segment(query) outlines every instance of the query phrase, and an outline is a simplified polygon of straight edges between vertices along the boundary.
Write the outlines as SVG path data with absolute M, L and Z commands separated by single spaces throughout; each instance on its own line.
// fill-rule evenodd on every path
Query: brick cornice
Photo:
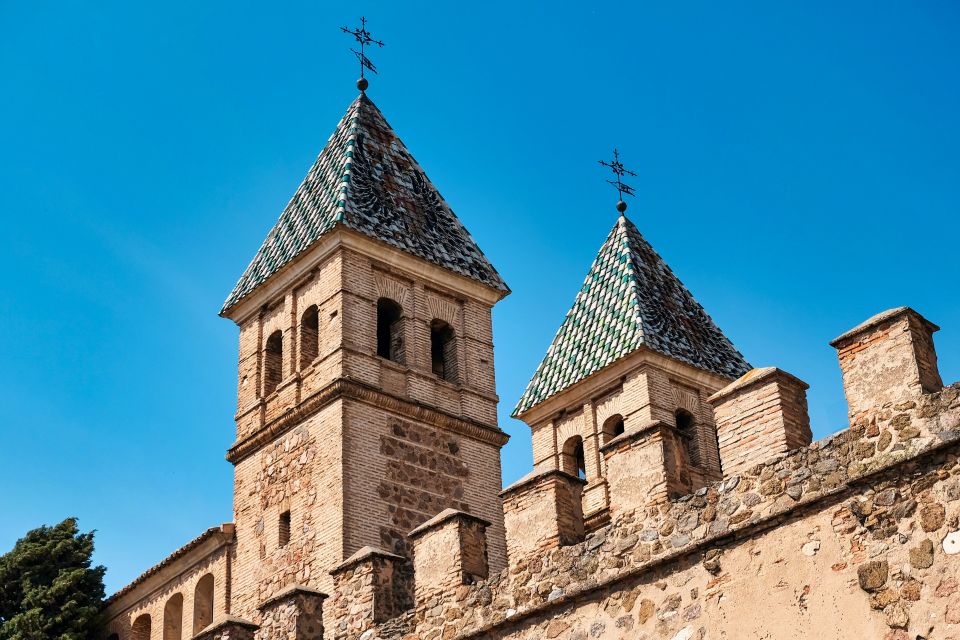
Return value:
M 271 421 L 255 432 L 233 444 L 226 454 L 226 459 L 235 465 L 281 435 L 285 433 L 335 400 L 346 398 L 366 403 L 418 421 L 438 426 L 472 439 L 502 447 L 510 437 L 498 428 L 489 426 L 398 397 L 361 382 L 345 378 L 339 378 Z

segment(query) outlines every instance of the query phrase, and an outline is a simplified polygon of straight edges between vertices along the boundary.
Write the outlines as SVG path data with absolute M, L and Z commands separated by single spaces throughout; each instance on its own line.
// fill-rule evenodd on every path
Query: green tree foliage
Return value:
M 68 518 L 56 526 L 33 529 L 19 540 L 11 551 L 0 557 L 0 640 L 95 640 L 101 637 L 104 590 L 103 579 L 105 567 L 91 567 L 91 557 L 94 549 L 93 532 L 80 534 L 75 518 Z

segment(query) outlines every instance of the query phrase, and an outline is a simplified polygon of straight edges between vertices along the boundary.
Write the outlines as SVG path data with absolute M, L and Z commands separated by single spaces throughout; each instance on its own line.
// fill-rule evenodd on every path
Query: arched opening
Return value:
M 120 640 L 119 634 L 115 633 L 111 633 L 111 634 L 107 636 L 107 640 Z
M 404 328 L 402 307 L 394 301 L 388 298 L 380 298 L 377 303 L 377 356 L 399 363 L 404 364 Z
M 582 437 L 578 435 L 567 439 L 563 446 L 561 454 L 561 470 L 571 475 L 582 478 L 586 478 L 585 467 L 585 457 Z
M 602 432 L 604 437 L 603 441 L 606 443 L 625 432 L 625 425 L 624 418 L 619 414 L 615 414 L 605 420 L 602 427 Z
M 164 608 L 163 621 L 163 640 L 181 640 L 182 636 L 183 616 L 183 596 L 179 593 L 175 593 L 167 602 Z
M 198 581 L 195 590 L 193 603 L 193 635 L 197 634 L 213 622 L 214 600 L 214 578 L 212 574 L 207 574 Z
M 131 629 L 131 640 L 150 640 L 151 636 L 151 619 L 149 614 L 142 614 L 135 619 Z
M 452 382 L 457 382 L 458 374 L 455 333 L 452 327 L 448 323 L 435 318 L 431 323 L 431 352 L 432 370 L 434 374 L 443 379 Z
M 274 392 L 279 385 L 282 379 L 283 349 L 283 338 L 281 330 L 277 330 L 270 335 L 266 342 L 264 352 L 264 396 L 268 395 Z
M 306 309 L 302 315 L 300 325 L 300 368 L 303 369 L 311 365 L 318 355 L 318 346 L 319 313 L 317 305 L 312 305 Z
M 684 409 L 677 409 L 675 413 L 675 425 L 681 437 L 681 440 L 688 457 L 690 464 L 694 466 L 701 466 L 702 462 L 697 429 L 694 416 L 688 411 Z

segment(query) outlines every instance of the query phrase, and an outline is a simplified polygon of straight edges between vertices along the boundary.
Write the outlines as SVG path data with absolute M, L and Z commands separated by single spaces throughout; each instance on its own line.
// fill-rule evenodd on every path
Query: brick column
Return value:
M 465 512 L 447 509 L 410 532 L 407 537 L 413 543 L 415 595 L 416 606 L 422 606 L 434 597 L 448 595 L 457 587 L 488 578 L 488 566 L 486 529 L 491 523 Z
M 605 458 L 611 514 L 631 511 L 651 504 L 665 501 L 673 493 L 684 493 L 685 484 L 678 481 L 678 477 L 684 470 L 685 464 L 676 441 L 675 428 L 656 419 L 638 428 L 617 436 L 604 445 L 601 450 Z
M 872 410 L 940 390 L 943 386 L 938 370 L 932 335 L 939 328 L 908 307 L 901 307 L 878 314 L 829 343 L 837 349 L 851 421 L 855 422 Z
M 794 376 L 775 367 L 752 370 L 708 399 L 714 409 L 723 475 L 736 474 L 777 455 L 809 445 L 812 440 L 806 397 L 807 384 Z
M 516 482 L 501 493 L 503 501 L 509 566 L 513 567 L 548 548 L 577 543 L 584 538 L 582 503 L 582 489 L 586 481 L 558 470 L 548 470 L 541 472 L 535 472 Z

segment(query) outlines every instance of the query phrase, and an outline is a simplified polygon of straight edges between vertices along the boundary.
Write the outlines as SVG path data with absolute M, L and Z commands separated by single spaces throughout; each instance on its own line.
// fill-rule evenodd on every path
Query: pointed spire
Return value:
M 642 347 L 732 380 L 749 371 L 750 366 L 628 218 L 621 213 L 593 263 L 581 289 L 546 354 L 513 412 L 515 417 Z
M 338 224 L 506 294 L 509 289 L 373 102 L 362 92 L 350 106 L 315 162 L 224 304 L 222 314 L 309 248 Z

